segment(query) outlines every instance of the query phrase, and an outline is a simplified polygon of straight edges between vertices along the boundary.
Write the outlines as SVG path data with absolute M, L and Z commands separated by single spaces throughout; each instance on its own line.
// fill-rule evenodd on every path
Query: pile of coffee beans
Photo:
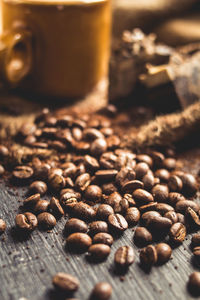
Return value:
M 88 115 L 74 116 L 62 113 L 55 115 L 51 114 L 48 109 L 44 109 L 40 115 L 36 117 L 35 122 L 23 124 L 16 137 L 18 143 L 32 148 L 51 149 L 54 153 L 48 158 L 35 157 L 23 165 L 18 165 L 13 168 L 11 181 L 17 185 L 29 185 L 29 194 L 23 204 L 23 212 L 17 215 L 15 220 L 18 230 L 32 232 L 38 225 L 45 230 L 51 230 L 62 216 L 69 215 L 65 226 L 66 242 L 68 250 L 84 253 L 92 260 L 103 261 L 109 256 L 113 242 L 129 227 L 137 226 L 133 235 L 133 242 L 139 247 L 143 247 L 139 255 L 141 266 L 150 268 L 156 264 L 164 264 L 170 259 L 172 252 L 172 246 L 182 244 L 188 232 L 195 231 L 200 228 L 200 206 L 193 199 L 198 189 L 197 182 L 194 176 L 178 169 L 173 149 L 166 149 L 162 151 L 148 150 L 139 154 L 120 147 L 120 137 L 112 130 L 112 118 L 116 113 L 115 107 L 109 106 L 105 110 L 92 116 Z M 135 260 L 135 254 L 133 248 L 127 244 L 117 250 L 114 257 L 116 268 L 127 269 Z M 58 273 L 53 279 L 54 287 L 68 291 L 74 291 L 78 289 L 79 283 L 77 279 L 68 274 Z M 109 299 L 112 289 L 108 283 L 100 283 L 95 286 L 93 293 L 96 299 Z M 0 174 L 4 174 L 5 162 L 9 152 L 5 146 L 0 145 Z M 200 260 L 200 235 L 193 235 L 193 255 Z M 199 275 L 196 274 L 190 277 L 190 284 L 195 285 L 200 284 Z M 0 219 L 0 231 L 5 231 L 5 224 Z M 41 199 L 45 194 L 52 196 L 50 201 Z

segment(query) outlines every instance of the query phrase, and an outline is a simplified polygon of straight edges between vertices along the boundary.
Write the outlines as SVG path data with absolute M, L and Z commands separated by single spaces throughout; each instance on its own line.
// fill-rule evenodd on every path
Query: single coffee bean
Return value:
M 60 272 L 53 277 L 52 282 L 56 289 L 60 290 L 64 292 L 72 292 L 76 291 L 79 287 L 79 280 L 75 277 L 69 274 L 64 273 Z
M 107 143 L 105 139 L 103 138 L 98 138 L 96 139 L 92 142 L 90 146 L 90 150 L 91 154 L 95 156 L 99 156 L 103 153 L 106 152 L 107 148 Z
M 0 159 L 1 161 L 5 159 L 7 156 L 8 158 L 9 152 L 8 148 L 3 145 L 0 145 Z
M 131 194 L 124 194 L 123 199 L 127 200 L 129 205 L 129 207 L 134 207 L 136 204 Z
M 93 157 L 89 155 L 85 155 L 84 158 L 84 162 L 87 169 L 92 170 L 96 170 L 100 167 L 99 164 L 99 163 L 96 158 Z
M 100 162 L 101 168 L 106 169 L 114 169 L 116 164 L 117 158 L 117 156 L 112 152 L 106 152 L 102 154 L 99 161 Z
M 188 287 L 192 294 L 199 295 L 200 295 L 200 272 L 193 272 L 189 277 Z
M 98 207 L 97 212 L 97 217 L 102 220 L 107 220 L 109 216 L 109 215 L 114 214 L 114 210 L 113 209 L 110 205 L 106 204 L 102 204 Z
M 200 233 L 195 233 L 192 237 L 192 245 L 193 247 L 200 246 Z
M 47 212 L 42 212 L 44 213 L 40 213 L 37 218 L 38 219 L 38 223 L 41 227 L 45 229 L 49 229 L 53 228 L 56 224 L 56 220 L 54 216 L 51 214 Z
M 6 227 L 6 224 L 4 220 L 2 219 L 0 219 L 0 234 L 1 234 L 5 231 Z
M 154 166 L 158 167 L 163 165 L 163 160 L 164 162 L 165 156 L 161 153 L 156 151 L 152 151 L 150 154 L 151 158 L 152 156 Z
M 75 218 L 72 218 L 68 220 L 65 225 L 65 231 L 67 235 L 77 232 L 86 233 L 88 230 L 88 225 L 83 221 L 79 219 Z
M 191 196 L 196 194 L 197 190 L 197 182 L 195 178 L 192 174 L 184 173 L 185 174 L 178 176 L 181 178 L 183 185 L 182 192 L 186 194 L 186 195 L 190 195 Z
M 110 284 L 106 282 L 98 282 L 100 283 L 96 284 L 91 294 L 91 299 L 94 300 L 109 300 L 111 296 L 112 292 L 112 288 Z
M 57 216 L 61 216 L 64 215 L 64 211 L 61 205 L 60 204 L 59 200 L 54 197 L 52 197 L 50 201 L 50 209 L 53 211 L 51 212 Z
M 134 237 L 134 241 L 137 246 L 143 247 L 151 243 L 152 241 L 152 234 L 144 227 L 137 227 L 135 231 Z
M 43 180 L 45 181 L 48 177 L 49 171 L 50 173 L 50 168 L 51 168 L 49 164 L 45 163 L 40 164 L 42 165 L 38 165 L 34 167 L 34 177 L 38 179 L 39 180 Z
M 126 220 L 130 226 L 133 226 L 137 224 L 140 218 L 140 210 L 139 212 L 138 208 L 134 207 L 131 207 L 127 209 L 125 217 Z
M 100 232 L 96 234 L 95 234 L 93 238 L 93 244 L 98 244 L 96 243 L 100 244 L 98 243 L 102 244 L 105 244 L 109 246 L 111 246 L 113 243 L 113 237 L 108 233 L 104 232 Z
M 54 176 L 52 175 L 57 175 L 62 176 L 63 174 L 63 170 L 61 168 L 53 167 L 52 167 L 49 172 L 49 177 Z
M 78 200 L 77 193 L 73 191 L 68 191 L 70 192 L 66 192 L 61 196 L 60 201 L 60 202 L 66 210 L 69 209 L 67 210 L 74 208 L 74 207 L 78 202 Z
M 157 257 L 158 257 L 157 262 L 159 264 L 163 264 L 167 262 L 170 258 L 172 253 L 172 249 L 171 248 L 168 244 L 164 243 L 160 243 L 156 245 Z
M 169 211 L 165 213 L 164 216 L 164 217 L 169 219 L 173 222 L 171 223 L 177 223 L 179 221 L 177 213 L 174 211 Z
M 155 211 L 148 211 L 144 213 L 141 215 L 141 221 L 145 226 L 153 219 L 157 217 L 161 217 L 161 214 L 159 212 Z
M 12 173 L 14 178 L 15 179 L 20 181 L 20 182 L 30 179 L 33 175 L 33 169 L 31 167 L 27 166 L 19 166 L 15 167 L 15 168 Z
M 90 247 L 92 243 L 92 238 L 91 240 L 90 236 L 85 233 L 75 232 L 77 233 L 73 233 L 67 237 L 66 241 L 67 245 L 70 249 L 75 251 L 78 252 L 85 252 Z
M 126 220 L 122 215 L 118 214 L 110 214 L 108 218 L 108 222 L 112 229 L 117 231 L 118 232 L 122 232 L 124 231 L 128 228 L 128 224 Z
M 170 239 L 174 242 L 177 243 L 182 243 L 184 240 L 186 236 L 186 228 L 183 224 L 178 222 L 178 223 L 173 224 L 170 229 L 169 234 Z
M 32 195 L 24 200 L 24 205 L 35 205 L 40 199 L 40 194 L 38 193 L 33 195 Z
M 65 180 L 63 176 L 55 173 L 51 173 L 48 178 L 48 181 L 51 188 L 57 191 L 58 191 L 65 187 Z
M 179 213 L 177 213 L 178 221 L 179 222 L 185 225 L 185 216 L 183 214 Z
M 151 194 L 145 190 L 141 189 L 136 189 L 133 193 L 133 197 L 139 207 L 140 206 L 146 204 L 147 204 L 154 201 L 154 199 L 152 195 L 153 194 Z
M 107 170 L 97 170 L 99 171 L 95 172 L 95 175 L 98 180 L 105 181 L 114 179 L 116 175 L 118 172 L 118 171 L 114 169 L 111 169 Z
M 89 224 L 89 228 L 91 236 L 92 235 L 94 235 L 100 232 L 106 232 L 107 234 L 108 230 L 108 226 L 106 222 L 104 221 L 93 221 L 93 222 Z
M 153 163 L 153 162 L 152 158 L 148 155 L 144 154 L 138 154 L 136 158 L 138 162 L 144 162 L 150 167 L 152 167 Z
M 133 180 L 125 182 L 122 186 L 122 192 L 125 193 L 133 193 L 134 190 L 138 189 L 142 189 L 144 186 L 143 182 L 138 180 Z
M 1 164 L 0 166 L 0 177 L 4 174 L 5 170 L 3 166 Z
M 73 188 L 74 187 L 74 183 L 72 179 L 69 177 L 65 177 L 65 186 L 69 188 Z
M 87 204 L 83 202 L 78 202 L 78 204 L 77 202 L 73 208 L 73 214 L 79 218 L 85 220 L 90 220 L 94 219 L 94 218 L 96 215 L 96 210 L 95 212 L 94 208 Z
M 103 260 L 107 258 L 107 257 L 110 253 L 110 251 L 111 251 L 109 246 L 105 244 L 94 244 L 89 247 L 88 252 L 91 256 L 92 259 L 99 260 Z
M 85 199 L 91 201 L 95 202 L 99 202 L 101 201 L 102 191 L 100 187 L 96 185 L 89 185 L 86 189 L 84 193 Z
M 116 176 L 115 180 L 118 185 L 122 187 L 126 182 L 135 180 L 136 175 L 135 171 L 130 168 L 126 167 L 122 167 Z
M 174 211 L 174 208 L 171 206 L 165 203 L 157 203 L 155 210 L 157 211 L 162 215 L 163 215 L 168 212 L 173 211 Z
M 39 193 L 40 195 L 44 195 L 47 191 L 47 186 L 45 182 L 41 181 L 35 181 L 29 186 L 29 190 L 34 193 Z
M 127 210 L 129 207 L 129 203 L 127 199 L 123 198 L 118 202 L 115 202 L 114 206 L 113 209 L 114 207 L 114 212 L 116 213 L 125 214 Z
M 149 211 L 155 211 L 156 209 L 156 207 L 158 203 L 156 202 L 152 202 L 150 203 L 139 207 L 139 209 L 142 214 Z
M 165 185 L 158 184 L 153 187 L 152 192 L 154 199 L 157 202 L 167 202 L 168 197 L 169 193 L 169 190 L 167 186 Z
M 75 186 L 79 191 L 83 191 L 86 190 L 86 189 L 89 185 L 91 181 L 90 174 L 88 173 L 84 173 L 80 175 L 76 178 L 75 185 Z
M 43 212 L 47 212 L 49 208 L 49 201 L 45 200 L 40 200 L 35 204 L 34 208 L 34 212 L 37 214 L 39 214 Z
M 122 200 L 122 196 L 117 192 L 115 192 L 111 194 L 106 198 L 108 199 L 105 199 L 105 203 L 113 207 L 114 208 L 116 204 L 117 204 Z
M 63 163 L 65 164 L 61 165 L 62 170 L 63 168 L 63 176 L 65 177 L 69 177 L 73 178 L 77 170 L 76 165 L 71 162 L 66 162 L 68 163 Z
M 109 195 L 115 192 L 117 192 L 117 188 L 115 184 L 113 183 L 106 183 L 101 186 L 102 190 L 103 193 L 107 195 Z
M 149 170 L 142 179 L 143 185 L 144 183 L 144 188 L 149 191 L 152 189 L 155 183 L 154 184 L 154 179 L 155 179 L 152 171 Z
M 38 224 L 37 217 L 33 214 L 29 212 L 25 212 L 24 214 L 18 214 L 15 219 L 16 226 L 21 230 L 27 231 L 31 231 L 35 229 L 36 228 Z
M 191 229 L 196 229 L 200 227 L 200 221 L 199 216 L 192 208 L 188 207 L 185 212 L 185 221 L 187 226 Z
M 133 248 L 129 246 L 123 246 L 119 248 L 118 249 L 115 253 L 114 261 L 115 261 L 116 266 L 122 268 L 126 268 L 131 265 L 134 261 L 135 260 L 135 256 Z
M 178 201 L 181 201 L 186 200 L 185 198 L 182 194 L 175 192 L 170 192 L 168 197 L 168 201 L 170 205 L 175 206 Z
M 135 168 L 136 176 L 137 179 L 141 179 L 142 178 L 146 175 L 149 170 L 149 168 L 148 164 L 147 164 L 144 162 L 141 162 L 137 163 L 137 164 Z
M 176 160 L 174 158 L 168 157 L 169 158 L 165 158 L 163 161 L 163 167 L 164 167 L 169 170 L 170 170 L 170 171 L 175 169 L 176 167 Z
M 185 213 L 187 209 L 187 208 L 191 208 L 196 212 L 200 211 L 199 210 L 199 205 L 193 201 L 191 200 L 181 200 L 183 201 L 179 201 L 177 202 L 175 207 L 176 211 L 181 213 L 185 214 Z
M 148 245 L 147 247 L 143 248 L 140 252 L 140 262 L 142 266 L 143 264 L 143 266 L 148 268 L 152 266 L 156 263 L 158 258 L 156 248 L 152 245 Z
M 156 171 L 154 175 L 156 175 L 154 176 L 160 179 L 160 182 L 167 183 L 169 181 L 170 175 L 169 171 L 166 169 L 160 169 L 156 170 Z
M 83 135 L 82 130 L 80 128 L 76 127 L 75 127 L 73 128 L 72 129 L 72 134 L 73 138 L 77 141 L 80 141 L 82 139 Z
M 170 219 L 163 217 L 155 217 L 153 218 L 148 220 L 146 223 L 147 228 L 154 232 L 154 233 L 159 235 L 160 234 L 167 234 L 169 231 L 172 224 L 172 221 Z
M 195 258 L 198 263 L 200 262 L 200 246 L 197 246 L 193 248 L 193 254 Z
M 168 185 L 170 190 L 170 191 L 175 192 L 180 192 L 182 189 L 183 185 L 182 181 L 179 177 L 175 175 L 171 175 L 169 179 Z

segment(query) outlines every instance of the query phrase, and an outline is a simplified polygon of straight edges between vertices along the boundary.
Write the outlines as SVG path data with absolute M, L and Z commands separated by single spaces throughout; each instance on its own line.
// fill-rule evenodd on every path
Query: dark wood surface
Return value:
M 7 222 L 7 232 L 0 237 L 0 300 L 26 300 L 55 299 L 59 300 L 63 297 L 54 292 L 51 281 L 53 275 L 57 272 L 63 271 L 74 275 L 78 277 L 80 281 L 80 287 L 78 291 L 75 295 L 79 300 L 89 299 L 89 295 L 95 283 L 102 281 L 107 281 L 113 286 L 113 292 L 112 299 L 121 299 L 119 300 L 134 299 L 150 300 L 159 299 L 191 299 L 186 286 L 188 276 L 193 270 L 198 268 L 191 264 L 191 255 L 190 244 L 191 236 L 190 234 L 182 245 L 173 251 L 172 259 L 166 265 L 152 268 L 151 273 L 145 273 L 139 266 L 138 248 L 134 246 L 132 240 L 133 236 L 133 232 L 130 228 L 113 244 L 110 256 L 104 263 L 96 264 L 88 262 L 85 255 L 72 255 L 67 252 L 65 248 L 65 240 L 63 234 L 63 228 L 66 221 L 63 217 L 51 233 L 43 232 L 36 229 L 28 238 L 23 238 L 17 235 L 14 225 L 14 220 L 15 216 L 18 211 L 19 203 L 25 196 L 26 188 L 13 188 L 1 181 L 0 184 L 0 201 L 1 205 L 0 216 Z M 120 275 L 116 273 L 113 261 L 114 252 L 121 245 L 131 245 L 135 248 L 136 256 L 136 260 L 124 277 L 124 281 L 120 281 Z M 183 153 L 179 156 L 184 168 L 196 175 L 200 168 L 200 149 L 193 149 Z

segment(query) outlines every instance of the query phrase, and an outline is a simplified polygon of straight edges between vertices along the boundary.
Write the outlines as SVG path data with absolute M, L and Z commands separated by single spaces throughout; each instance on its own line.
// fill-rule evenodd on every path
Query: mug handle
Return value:
M 6 33 L 0 37 L 0 80 L 4 85 L 8 85 L 10 87 L 14 87 L 20 84 L 20 83 L 27 75 L 31 73 L 32 68 L 33 64 L 32 41 L 32 33 L 27 30 L 20 30 L 12 32 Z

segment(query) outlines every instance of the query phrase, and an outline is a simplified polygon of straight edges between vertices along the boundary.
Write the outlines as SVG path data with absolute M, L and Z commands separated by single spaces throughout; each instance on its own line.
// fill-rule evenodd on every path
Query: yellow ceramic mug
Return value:
M 0 43 L 0 65 L 1 75 L 4 79 L 4 81 L 12 85 L 21 87 L 26 90 L 49 96 L 64 97 L 81 97 L 90 91 L 107 73 L 109 55 L 110 29 L 111 18 L 110 9 L 110 0 L 3 0 L 2 5 L 2 16 L 3 34 Z

